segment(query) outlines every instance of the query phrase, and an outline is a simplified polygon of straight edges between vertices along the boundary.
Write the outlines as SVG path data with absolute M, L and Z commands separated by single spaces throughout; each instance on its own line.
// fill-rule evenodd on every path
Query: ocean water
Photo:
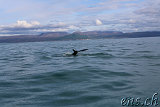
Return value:
M 44 42 L 0 44 L 0 106 L 3 107 L 122 107 L 121 100 L 128 97 L 138 98 L 138 97 L 142 98 L 142 102 L 147 98 L 152 97 L 154 93 L 158 93 L 158 98 L 160 94 L 160 38 L 155 37 L 153 38 L 137 38 L 115 39 L 106 39 L 88 40 L 66 41 L 62 41 Z M 76 49 L 78 50 L 86 48 L 90 50 L 81 52 L 76 56 L 71 56 L 72 49 Z

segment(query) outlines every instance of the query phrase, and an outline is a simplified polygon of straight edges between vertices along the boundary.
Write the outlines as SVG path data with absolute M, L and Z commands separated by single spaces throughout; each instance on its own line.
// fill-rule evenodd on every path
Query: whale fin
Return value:
M 77 52 L 89 50 L 87 49 L 81 49 L 83 50 L 80 50 Z

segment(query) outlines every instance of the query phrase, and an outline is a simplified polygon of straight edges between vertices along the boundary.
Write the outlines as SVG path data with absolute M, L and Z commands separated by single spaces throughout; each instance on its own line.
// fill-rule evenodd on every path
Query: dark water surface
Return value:
M 0 44 L 0 105 L 3 107 L 59 107 L 63 106 L 68 107 L 121 107 L 121 99 L 125 97 L 139 97 L 144 98 L 151 97 L 155 93 L 160 93 L 160 38 L 154 37 L 156 38 L 118 39 L 108 39 L 73 41 L 44 42 L 28 43 Z M 69 55 L 72 51 L 73 48 L 78 49 L 82 49 L 86 48 L 90 50 L 82 52 L 77 56 L 71 56 Z

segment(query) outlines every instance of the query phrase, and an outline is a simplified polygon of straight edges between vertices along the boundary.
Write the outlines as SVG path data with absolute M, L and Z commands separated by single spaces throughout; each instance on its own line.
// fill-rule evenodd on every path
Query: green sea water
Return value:
M 160 38 L 156 37 L 152 38 L 138 38 L 116 39 L 106 39 L 88 40 L 66 41 L 41 42 L 23 43 L 18 43 L 0 44 L 0 106 L 3 107 L 122 107 L 121 102 L 122 98 L 131 97 L 139 97 L 143 99 L 150 97 L 155 93 L 159 93 L 158 96 L 160 95 Z M 90 50 L 78 53 L 78 56 L 71 56 L 72 49 L 76 49 L 78 50 L 86 48 Z

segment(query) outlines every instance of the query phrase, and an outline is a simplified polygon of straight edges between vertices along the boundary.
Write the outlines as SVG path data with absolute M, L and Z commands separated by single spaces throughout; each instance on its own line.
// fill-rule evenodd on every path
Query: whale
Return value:
M 72 55 L 75 56 L 79 53 L 77 52 L 85 51 L 89 49 L 83 49 L 78 51 L 74 49 L 73 48 L 73 52 Z

